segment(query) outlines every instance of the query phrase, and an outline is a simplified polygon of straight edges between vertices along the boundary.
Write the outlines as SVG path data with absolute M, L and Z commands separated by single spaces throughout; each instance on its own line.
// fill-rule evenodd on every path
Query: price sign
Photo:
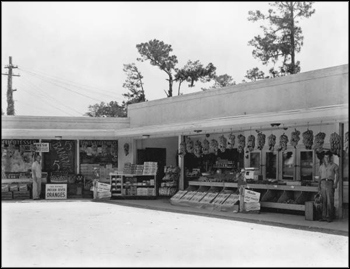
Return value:
M 34 147 L 36 152 L 49 152 L 49 143 L 34 143 Z

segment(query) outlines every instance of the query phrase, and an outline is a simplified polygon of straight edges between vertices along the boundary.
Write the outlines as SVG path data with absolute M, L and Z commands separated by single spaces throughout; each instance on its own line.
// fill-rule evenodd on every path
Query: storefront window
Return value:
M 290 151 L 286 151 L 282 153 L 282 179 L 285 180 L 294 180 L 294 172 L 295 168 L 294 157 L 294 153 Z
M 276 179 L 277 177 L 277 153 L 275 152 L 267 152 L 266 155 L 266 178 L 269 179 Z
M 313 178 L 313 152 L 311 151 L 304 151 L 300 152 L 300 179 L 303 180 L 312 180 Z
M 260 152 L 251 152 L 250 155 L 250 167 L 253 167 L 257 169 L 257 174 L 260 174 L 261 163 L 260 162 Z
M 81 140 L 79 144 L 80 164 L 99 164 L 101 165 L 112 164 L 113 168 L 118 166 L 118 140 Z
M 7 173 L 16 173 L 20 172 L 25 173 L 30 171 L 33 161 L 33 154 L 35 151 L 33 147 L 34 143 L 39 142 L 39 140 L 31 140 L 9 139 L 3 139 L 1 144 L 2 162 L 2 175 L 5 175 Z

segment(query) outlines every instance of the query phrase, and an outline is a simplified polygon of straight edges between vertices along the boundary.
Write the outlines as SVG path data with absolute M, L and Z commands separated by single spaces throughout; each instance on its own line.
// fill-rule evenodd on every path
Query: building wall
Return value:
M 185 122 L 223 117 L 283 111 L 289 110 L 306 109 L 316 107 L 337 105 L 342 104 L 348 104 L 348 65 L 343 65 L 334 67 L 292 75 L 284 77 L 240 84 L 222 89 L 190 94 L 136 104 L 130 105 L 128 111 L 130 119 L 130 126 L 135 127 Z

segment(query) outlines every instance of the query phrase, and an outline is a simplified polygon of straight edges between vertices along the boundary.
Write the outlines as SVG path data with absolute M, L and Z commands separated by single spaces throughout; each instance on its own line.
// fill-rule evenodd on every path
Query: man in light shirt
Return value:
M 41 188 L 42 166 L 41 168 L 41 157 L 39 154 L 35 156 L 35 160 L 32 165 L 32 170 L 33 186 L 32 191 L 33 189 L 33 199 L 36 200 L 40 200 Z
M 325 151 L 327 152 L 322 153 L 320 157 L 321 157 L 322 163 L 319 168 L 319 173 L 320 179 L 318 188 L 321 193 L 322 199 L 322 217 L 319 221 L 326 221 L 331 222 L 334 217 L 334 190 L 338 187 L 339 175 L 339 168 L 337 164 L 333 163 L 332 156 L 333 154 L 329 151 Z

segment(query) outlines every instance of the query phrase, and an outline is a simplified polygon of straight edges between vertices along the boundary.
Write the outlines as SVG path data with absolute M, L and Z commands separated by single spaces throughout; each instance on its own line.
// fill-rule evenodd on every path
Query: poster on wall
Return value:
M 118 140 L 81 140 L 79 144 L 80 164 L 94 164 L 98 163 L 103 165 L 110 164 L 114 167 L 118 167 Z
M 60 172 L 75 173 L 76 162 L 75 151 L 76 146 L 76 142 L 72 140 L 53 140 L 48 142 L 49 146 L 49 152 L 43 152 L 43 171 L 48 172 Z
M 24 173 L 29 171 L 34 160 L 32 155 L 35 153 L 35 149 L 34 144 L 40 141 L 38 140 L 32 140 L 10 139 L 2 139 L 1 142 L 2 167 L 2 174 L 13 172 L 20 172 Z

